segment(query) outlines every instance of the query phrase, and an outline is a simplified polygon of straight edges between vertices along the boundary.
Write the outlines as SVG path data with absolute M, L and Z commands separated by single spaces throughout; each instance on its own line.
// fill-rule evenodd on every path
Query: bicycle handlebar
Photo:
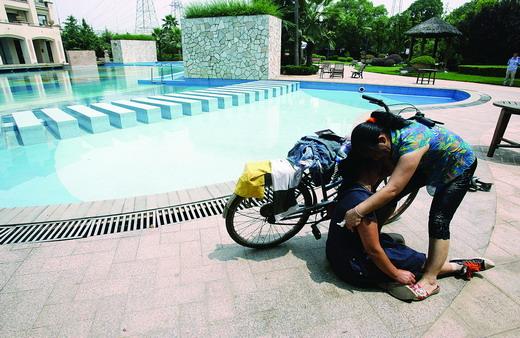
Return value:
M 390 113 L 390 111 L 388 107 L 384 102 L 383 100 L 379 99 L 366 95 L 362 95 L 362 98 L 368 101 L 373 104 L 375 104 L 384 108 L 387 113 Z

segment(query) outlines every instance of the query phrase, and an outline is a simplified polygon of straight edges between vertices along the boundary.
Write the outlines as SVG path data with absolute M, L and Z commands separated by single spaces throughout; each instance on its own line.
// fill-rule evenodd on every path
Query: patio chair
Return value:
M 366 66 L 366 64 L 362 64 L 358 70 L 356 70 L 352 71 L 351 79 L 352 78 L 363 78 L 363 72 Z
M 320 78 L 323 78 L 323 75 L 326 74 L 332 74 L 331 64 L 329 63 L 324 63 L 321 65 L 320 72 Z
M 337 76 L 341 76 L 342 79 L 344 76 L 344 64 L 342 63 L 337 63 L 339 64 L 335 64 L 331 74 L 330 77 L 333 78 Z

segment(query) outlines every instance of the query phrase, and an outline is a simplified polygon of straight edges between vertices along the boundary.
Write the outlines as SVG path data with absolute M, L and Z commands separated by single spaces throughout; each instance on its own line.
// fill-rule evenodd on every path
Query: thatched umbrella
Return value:
M 450 42 L 451 38 L 457 36 L 461 36 L 462 34 L 457 28 L 447 23 L 441 19 L 437 17 L 433 17 L 424 22 L 419 24 L 409 30 L 404 34 L 411 36 L 410 53 L 410 59 L 412 58 L 413 52 L 413 46 L 416 38 L 435 38 L 434 45 L 433 57 L 435 58 L 437 51 L 438 41 L 440 38 L 444 38 L 448 39 L 448 43 Z

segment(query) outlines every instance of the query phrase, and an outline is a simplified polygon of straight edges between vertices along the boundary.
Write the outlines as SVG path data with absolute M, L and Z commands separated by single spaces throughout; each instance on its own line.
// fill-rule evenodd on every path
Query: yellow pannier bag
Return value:
M 247 198 L 253 198 L 264 199 L 264 190 L 265 182 L 264 175 L 271 172 L 271 165 L 270 161 L 257 161 L 255 162 L 249 162 L 245 164 L 244 170 L 237 183 L 235 189 L 235 194 L 242 197 Z

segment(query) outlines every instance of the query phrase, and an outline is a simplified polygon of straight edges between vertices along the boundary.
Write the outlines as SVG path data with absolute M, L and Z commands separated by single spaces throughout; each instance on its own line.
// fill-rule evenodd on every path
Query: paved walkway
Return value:
M 479 106 L 429 112 L 430 117 L 444 121 L 476 147 L 480 155 L 479 177 L 496 183 L 492 191 L 468 194 L 453 222 L 451 256 L 484 254 L 498 263 L 496 268 L 469 282 L 448 278 L 441 280 L 441 293 L 423 302 L 406 304 L 376 290 L 358 290 L 338 280 L 330 270 L 324 256 L 325 237 L 317 242 L 307 231 L 280 247 L 267 251 L 255 251 L 242 248 L 230 240 L 221 217 L 213 217 L 159 228 L 80 240 L 48 243 L 0 246 L 0 337 L 67 336 L 75 337 L 158 336 L 395 336 L 520 336 L 520 247 L 516 244 L 520 235 L 520 156 L 518 152 L 499 149 L 491 162 L 484 156 L 500 110 L 489 103 Z M 426 219 L 430 197 L 422 192 L 412 206 L 400 220 L 390 226 L 390 230 L 401 232 L 412 247 L 427 250 Z M 520 89 L 450 82 L 438 80 L 435 86 L 469 89 L 489 94 L 496 100 L 518 98 Z M 415 79 L 366 73 L 364 83 L 412 85 Z M 520 139 L 520 120 L 513 118 L 507 134 Z

